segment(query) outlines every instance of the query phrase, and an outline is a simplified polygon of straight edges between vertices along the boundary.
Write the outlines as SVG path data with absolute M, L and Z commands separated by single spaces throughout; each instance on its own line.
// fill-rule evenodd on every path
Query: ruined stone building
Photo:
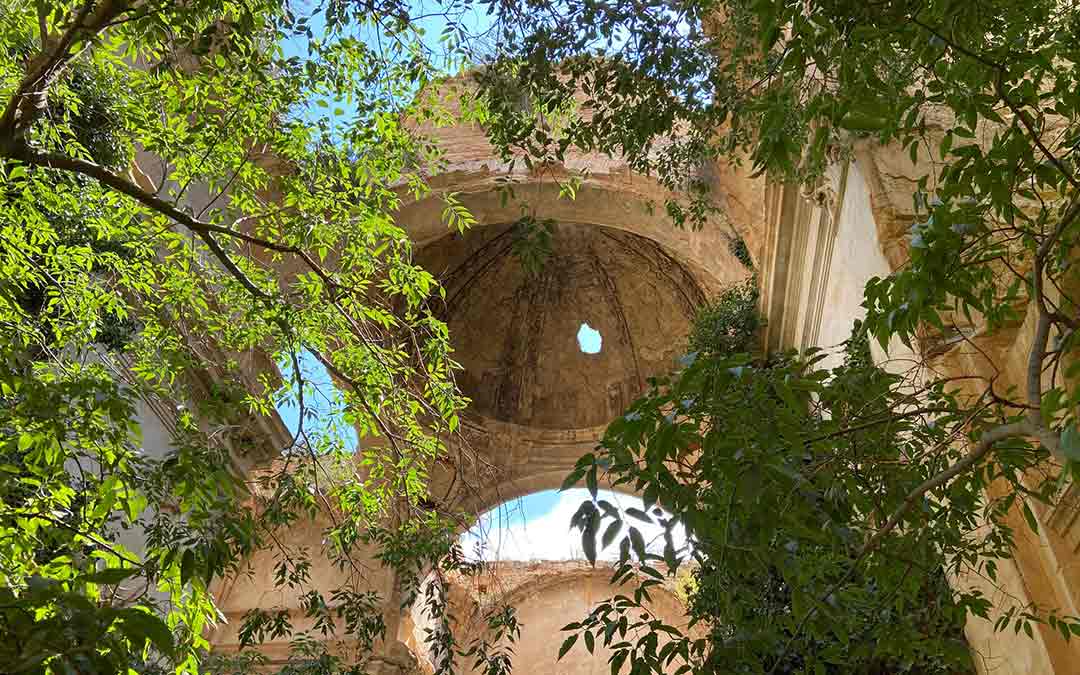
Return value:
M 860 317 L 864 284 L 872 277 L 887 275 L 905 260 L 915 184 L 923 170 L 892 149 L 866 145 L 832 167 L 816 192 L 774 182 L 722 164 L 709 171 L 726 222 L 696 231 L 675 228 L 660 207 L 667 193 L 654 179 L 633 173 L 616 158 L 572 155 L 564 166 L 514 170 L 515 199 L 503 202 L 497 186 L 509 171 L 494 155 L 480 128 L 458 126 L 430 130 L 448 155 L 446 172 L 432 178 L 433 196 L 406 204 L 397 216 L 414 241 L 418 260 L 443 281 L 447 291 L 447 320 L 463 370 L 459 382 L 473 402 L 465 433 L 497 472 L 479 491 L 455 493 L 460 505 L 478 513 L 516 497 L 559 486 L 577 459 L 593 447 L 606 425 L 642 391 L 647 377 L 668 371 L 681 350 L 695 307 L 720 289 L 746 278 L 749 272 L 730 252 L 729 225 L 745 240 L 759 274 L 762 310 L 768 322 L 762 338 L 764 350 L 839 344 L 848 337 L 854 320 Z M 515 672 L 577 674 L 607 672 L 606 656 L 577 652 L 557 665 L 558 627 L 580 618 L 591 603 L 609 591 L 606 573 L 572 563 L 506 563 L 500 593 L 509 594 L 526 624 Z M 1000 572 L 1005 592 L 1080 616 L 1080 529 L 1075 494 L 1070 493 L 1059 505 L 1040 509 L 1040 534 L 1017 528 L 1020 545 L 1014 564 Z M 1011 632 L 994 634 L 992 623 L 974 620 L 966 628 L 982 673 L 1080 673 L 1080 641 L 1065 642 L 1056 632 L 1043 626 L 1032 639 Z M 223 649 L 237 646 L 240 618 L 251 608 L 284 608 L 300 614 L 298 598 L 274 586 L 271 555 L 250 560 L 251 573 L 220 585 L 218 599 L 227 620 L 214 631 L 213 642 Z M 1020 383 L 1031 325 L 982 339 L 979 352 L 962 344 L 935 350 L 937 366 L 947 371 L 983 374 L 996 364 L 1005 379 Z M 395 581 L 386 571 L 373 573 L 372 587 L 387 599 L 388 635 L 381 658 L 387 674 L 430 669 L 432 657 L 422 645 L 423 618 L 400 609 L 394 598 Z M 553 259 L 536 277 L 527 276 L 512 258 L 508 228 L 525 213 L 554 220 Z M 442 216 L 444 192 L 454 192 L 478 220 L 464 235 L 447 229 Z M 448 592 L 465 617 L 484 601 L 486 591 L 462 580 Z M 308 522 L 290 533 L 291 540 L 319 550 L 324 523 Z M 602 350 L 592 355 L 579 350 L 575 337 L 583 323 L 602 335 Z M 588 171 L 575 199 L 559 199 L 559 178 Z M 676 622 L 682 614 L 674 593 L 657 598 L 658 611 Z M 312 578 L 330 589 L 338 571 L 327 564 L 312 571 Z M 915 356 L 900 346 L 877 359 L 898 364 Z M 270 643 L 262 649 L 274 659 L 286 658 L 286 643 Z

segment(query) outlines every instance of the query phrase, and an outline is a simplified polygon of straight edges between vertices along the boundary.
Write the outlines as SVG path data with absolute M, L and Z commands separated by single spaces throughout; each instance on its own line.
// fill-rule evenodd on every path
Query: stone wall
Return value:
M 913 195 L 918 179 L 926 169 L 895 149 L 863 144 L 850 162 L 832 168 L 821 190 L 808 193 L 789 185 L 769 185 L 762 278 L 762 305 L 769 323 L 765 336 L 766 348 L 773 350 L 837 345 L 849 336 L 853 322 L 866 314 L 861 305 L 865 283 L 874 276 L 887 276 L 907 260 L 909 228 L 915 220 Z M 1031 503 L 1040 523 L 1040 533 L 1031 533 L 1016 505 L 1010 518 L 1018 539 L 1014 559 L 999 562 L 996 582 L 972 575 L 952 582 L 980 590 L 999 607 L 1033 604 L 1076 616 L 1080 586 L 1080 521 L 1077 517 L 1080 494 L 1073 489 L 1054 507 Z M 895 342 L 886 350 L 871 344 L 876 361 L 894 372 L 907 373 L 929 367 L 939 374 L 968 378 L 963 381 L 973 395 L 995 377 L 998 390 L 1024 386 L 1028 352 L 1034 330 L 1032 317 L 1021 324 L 990 335 L 977 323 L 965 326 L 967 339 L 935 344 L 933 352 L 923 355 Z M 992 620 L 970 619 L 965 630 L 980 673 L 1003 675 L 1080 673 L 1080 641 L 1066 642 L 1056 630 L 1037 626 L 1033 638 L 1012 631 L 994 632 Z
M 514 674 L 526 675 L 603 675 L 610 672 L 609 658 L 612 652 L 598 643 L 591 655 L 581 642 L 559 661 L 558 650 L 570 633 L 561 630 L 565 625 L 581 620 L 599 603 L 618 594 L 628 594 L 633 587 L 611 585 L 612 568 L 602 564 L 593 567 L 582 561 L 497 562 L 489 571 L 475 577 L 453 576 L 448 581 L 455 638 L 466 648 L 472 640 L 486 636 L 486 611 L 505 605 L 513 606 L 522 634 L 512 645 L 513 649 Z M 647 604 L 649 611 L 669 624 L 685 630 L 686 622 L 684 607 L 673 582 L 649 590 L 653 601 Z M 430 626 L 421 609 L 415 609 L 410 618 L 403 622 L 402 640 L 419 658 L 422 670 L 429 670 L 433 659 L 425 642 L 425 628 Z M 459 660 L 460 672 L 473 673 L 467 660 Z
M 607 423 L 640 391 L 646 377 L 669 369 L 682 347 L 694 304 L 749 275 L 728 249 L 731 227 L 745 239 L 760 274 L 766 350 L 838 345 L 849 336 L 853 322 L 863 316 L 862 291 L 869 278 L 887 275 L 905 262 L 914 184 L 924 167 L 891 150 L 862 145 L 852 158 L 834 165 L 815 189 L 769 183 L 729 164 L 714 166 L 709 176 L 726 212 L 699 232 L 673 228 L 660 207 L 669 194 L 651 178 L 632 174 L 619 159 L 590 155 L 573 155 L 565 166 L 511 167 L 494 157 L 482 131 L 468 124 L 429 130 L 448 152 L 446 171 L 430 180 L 436 192 L 418 199 L 409 198 L 397 216 L 417 246 L 419 258 L 451 289 L 444 310 L 465 373 L 461 384 L 477 404 L 464 421 L 465 433 L 450 444 L 468 445 L 473 464 L 438 467 L 431 483 L 439 506 L 480 513 L 514 497 L 559 486 L 578 457 L 592 449 Z M 555 664 L 560 629 L 612 591 L 603 575 L 572 562 L 503 565 L 498 589 L 472 587 L 461 578 L 451 590 L 465 635 L 477 635 L 476 619 L 490 594 L 510 595 L 526 629 L 516 657 L 520 673 L 607 673 L 605 655 L 580 656 Z M 1002 566 L 997 589 L 978 579 L 957 579 L 955 583 L 981 585 L 991 597 L 1038 603 L 1080 615 L 1080 531 L 1076 494 L 1054 507 L 1036 508 L 1044 527 L 1039 534 L 1022 536 L 1015 561 Z M 1066 643 L 1053 630 L 1041 629 L 1034 636 L 994 633 L 990 622 L 971 620 L 966 631 L 982 673 L 1080 673 L 1080 641 Z M 983 337 L 974 326 L 972 342 L 949 345 L 933 355 L 935 368 L 963 375 L 1003 372 L 1002 387 L 1022 382 L 1023 359 L 1032 331 L 1030 321 L 1004 334 Z M 213 638 L 223 648 L 236 647 L 236 627 L 245 611 L 257 607 L 298 612 L 300 598 L 272 589 L 273 554 L 252 558 L 248 570 L 220 588 L 220 603 L 226 619 Z M 424 666 L 423 617 L 399 612 L 394 579 L 369 557 L 358 564 L 374 571 L 364 582 L 384 595 L 391 636 L 379 655 L 390 670 Z M 511 225 L 524 214 L 556 222 L 553 239 L 560 266 L 538 279 L 525 274 L 513 256 Z M 449 231 L 442 217 L 445 193 L 451 193 L 477 217 L 477 224 L 465 234 Z M 326 524 L 316 520 L 297 524 L 283 537 L 318 554 Z M 605 346 L 596 356 L 577 352 L 573 335 L 579 320 L 601 330 Z M 923 358 L 895 343 L 886 350 L 874 346 L 877 361 L 900 372 Z M 313 575 L 326 589 L 341 583 L 344 573 L 321 561 Z M 574 199 L 559 196 L 559 182 L 583 169 L 588 171 Z M 674 595 L 668 594 L 658 608 L 673 621 L 683 615 Z M 284 659 L 285 643 L 271 643 L 266 651 Z M 499 188 L 513 180 L 514 196 L 506 200 Z

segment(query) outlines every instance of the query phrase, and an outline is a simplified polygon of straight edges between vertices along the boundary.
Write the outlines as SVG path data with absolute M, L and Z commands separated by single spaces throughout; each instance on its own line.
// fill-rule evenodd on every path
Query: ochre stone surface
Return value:
M 506 605 L 513 607 L 522 635 L 512 643 L 514 672 L 524 675 L 605 675 L 610 672 L 609 658 L 612 653 L 598 642 L 593 654 L 588 653 L 582 640 L 561 660 L 557 659 L 559 647 L 570 634 L 561 630 L 566 624 L 582 620 L 599 603 L 620 594 L 632 594 L 633 584 L 621 586 L 609 584 L 613 569 L 601 564 L 593 567 L 582 561 L 530 561 L 526 562 L 503 562 L 493 565 L 491 570 L 475 577 L 454 576 L 449 579 L 447 591 L 455 620 L 452 626 L 455 636 L 466 649 L 473 639 L 487 638 L 486 617 L 488 610 Z M 673 583 L 650 589 L 652 600 L 645 605 L 652 615 L 681 630 L 688 630 L 683 606 Z M 425 629 L 431 627 L 420 607 L 403 624 L 402 641 L 418 654 L 421 671 L 429 671 L 435 659 L 427 642 Z M 460 672 L 473 673 L 467 660 L 459 660 Z M 699 629 L 688 633 L 695 638 L 701 635 Z M 501 645 L 512 646 L 504 641 Z
M 494 226 L 447 236 L 421 249 L 416 259 L 442 280 L 448 299 L 438 310 L 447 318 L 463 369 L 458 380 L 475 413 L 500 421 L 549 429 L 575 429 L 603 425 L 622 412 L 642 391 L 647 377 L 669 372 L 686 346 L 673 336 L 686 335 L 695 310 L 708 297 L 707 280 L 699 280 L 652 240 L 620 230 L 569 223 L 555 223 L 550 257 L 537 271 L 528 270 L 514 253 L 514 229 L 510 226 Z M 600 353 L 583 353 L 576 337 L 583 323 L 601 333 Z
M 933 160 L 862 142 L 849 163 L 831 167 L 821 188 L 809 193 L 771 184 L 736 163 L 713 166 L 708 175 L 724 212 L 698 232 L 673 227 L 661 208 L 670 194 L 652 178 L 631 173 L 619 158 L 572 154 L 564 166 L 512 167 L 495 156 L 481 129 L 465 124 L 427 129 L 447 152 L 445 169 L 430 180 L 434 192 L 417 199 L 405 193 L 397 218 L 414 242 L 417 260 L 444 281 L 448 296 L 441 310 L 449 323 L 456 358 L 465 366 L 459 382 L 475 403 L 465 416 L 462 435 L 448 440 L 452 456 L 463 463 L 433 466 L 432 493 L 438 507 L 478 513 L 531 492 L 558 487 L 579 457 L 594 448 L 605 427 L 640 390 L 645 378 L 669 369 L 683 347 L 694 306 L 750 273 L 729 252 L 731 229 L 742 235 L 759 269 L 765 309 L 775 347 L 832 346 L 847 338 L 853 321 L 862 317 L 862 288 L 871 277 L 888 275 L 906 261 L 917 180 L 933 170 Z M 606 574 L 575 563 L 536 562 L 496 566 L 496 582 L 480 589 L 459 578 L 447 589 L 465 637 L 477 634 L 482 607 L 496 596 L 511 600 L 524 627 L 515 673 L 608 673 L 605 655 L 588 658 L 580 648 L 558 665 L 554 660 L 564 624 L 580 619 L 593 603 L 611 593 Z M 1080 580 L 1080 495 L 1072 495 L 1056 506 L 1036 509 L 1044 526 L 1039 534 L 1021 537 L 1015 561 L 1001 566 L 996 586 L 977 578 L 956 579 L 954 583 L 980 587 L 993 599 L 1041 603 L 1077 615 Z M 1068 643 L 1045 626 L 1031 640 L 1021 633 L 993 633 L 992 622 L 972 619 L 966 629 L 981 674 L 1080 675 L 1080 639 Z M 975 324 L 970 341 L 935 347 L 932 365 L 944 373 L 998 378 L 999 388 L 1021 383 L 1033 327 L 1030 320 L 996 335 L 983 335 Z M 377 652 L 380 672 L 390 675 L 431 668 L 431 658 L 422 642 L 423 616 L 401 611 L 396 579 L 369 556 L 357 564 L 370 572 L 355 581 L 382 594 L 391 637 Z M 274 552 L 254 555 L 247 570 L 219 588 L 219 603 L 227 620 L 211 637 L 222 649 L 236 648 L 238 621 L 251 608 L 299 610 L 299 597 L 273 588 Z M 551 261 L 536 274 L 529 274 L 513 254 L 511 225 L 523 215 L 554 220 Z M 296 524 L 281 539 L 315 553 L 314 580 L 329 590 L 349 577 L 322 558 L 326 522 L 310 521 Z M 478 219 L 465 235 L 452 232 L 443 220 L 444 196 L 452 192 Z M 874 353 L 879 362 L 898 372 L 923 357 L 892 344 Z M 581 354 L 575 337 L 582 322 L 601 332 L 604 346 L 598 355 Z M 683 616 L 677 597 L 668 591 L 659 597 L 657 611 L 674 624 Z M 575 199 L 560 197 L 559 182 L 572 175 L 584 176 Z M 287 644 L 274 641 L 264 649 L 278 660 L 286 657 Z M 505 199 L 500 187 L 512 183 L 513 196 Z M 951 122 L 942 118 L 933 128 L 945 130 Z

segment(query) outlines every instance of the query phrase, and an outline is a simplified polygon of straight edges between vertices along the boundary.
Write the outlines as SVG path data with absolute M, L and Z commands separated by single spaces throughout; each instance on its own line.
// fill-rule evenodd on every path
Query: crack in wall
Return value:
M 590 245 L 588 250 L 594 268 L 609 294 L 613 310 L 621 324 L 623 337 L 632 357 L 637 386 L 635 391 L 631 392 L 631 396 L 636 395 L 641 389 L 644 383 L 642 376 L 638 354 L 624 309 L 621 300 L 616 283 L 608 273 L 594 247 Z
M 645 242 L 652 252 L 667 260 L 668 265 L 657 267 L 655 259 L 627 241 L 611 233 L 601 229 L 600 234 L 612 241 L 621 249 L 630 253 L 645 261 L 648 266 L 653 273 L 668 280 L 679 293 L 682 300 L 686 316 L 692 319 L 696 313 L 698 308 L 706 302 L 706 293 L 697 280 L 685 268 L 681 263 L 670 255 L 660 246 L 650 240 L 632 235 Z M 681 279 L 674 278 L 667 270 L 674 269 L 680 273 Z M 688 292 L 686 285 L 690 288 Z

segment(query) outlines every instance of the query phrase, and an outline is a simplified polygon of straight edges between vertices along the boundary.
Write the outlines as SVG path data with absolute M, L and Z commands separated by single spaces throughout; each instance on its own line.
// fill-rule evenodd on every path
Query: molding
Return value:
M 766 210 L 765 247 L 762 258 L 760 308 L 767 322 L 762 333 L 762 346 L 765 354 L 790 349 L 804 350 L 816 344 L 823 314 L 829 275 L 846 188 L 849 163 L 834 165 L 836 179 L 826 176 L 820 184 L 806 191 L 796 184 L 769 182 L 766 187 L 765 206 Z

